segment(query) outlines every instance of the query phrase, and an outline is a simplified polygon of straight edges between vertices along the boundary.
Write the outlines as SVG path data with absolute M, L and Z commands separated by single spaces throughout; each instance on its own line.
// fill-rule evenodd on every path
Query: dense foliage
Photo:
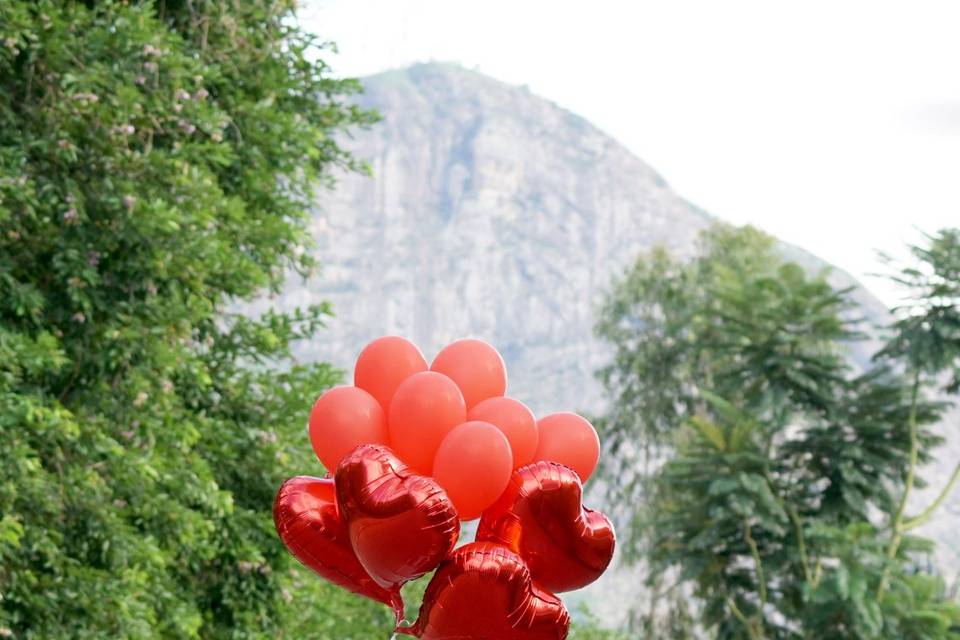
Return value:
M 931 515 L 956 482 L 956 473 L 929 511 L 907 518 L 907 498 L 940 441 L 931 430 L 945 406 L 932 395 L 948 371 L 953 377 L 948 390 L 955 392 L 960 353 L 960 244 L 956 231 L 945 231 L 914 252 L 918 262 L 898 275 L 915 302 L 899 311 L 887 344 L 872 363 L 851 364 L 849 346 L 863 331 L 847 293 L 830 287 L 826 273 L 812 275 L 780 257 L 771 239 L 753 230 L 719 226 L 704 234 L 698 258 L 682 263 L 660 250 L 640 258 L 609 294 L 596 330 L 615 347 L 613 362 L 600 373 L 614 401 L 614 410 L 600 422 L 610 447 L 608 477 L 621 505 L 646 504 L 642 510 L 625 510 L 627 552 L 648 566 L 653 603 L 636 614 L 636 627 L 650 637 L 691 638 L 698 628 L 718 638 L 960 638 L 960 606 L 947 594 L 942 579 L 923 570 L 920 560 L 931 544 L 908 533 Z
M 328 309 L 321 307 L 253 320 L 230 314 L 231 303 L 278 285 L 285 267 L 308 273 L 311 265 L 303 249 L 305 210 L 317 180 L 329 180 L 332 167 L 360 168 L 333 140 L 338 131 L 372 122 L 373 116 L 345 103 L 358 84 L 332 78 L 316 53 L 322 45 L 294 26 L 291 1 L 102 1 L 4 0 L 0 10 L 0 637 L 31 638 L 111 637 L 230 638 L 260 637 L 371 638 L 390 623 L 389 611 L 324 585 L 285 554 L 273 530 L 270 509 L 275 488 L 291 473 L 321 473 L 302 436 L 309 400 L 340 375 L 327 365 L 303 366 L 291 360 L 291 344 L 318 330 Z

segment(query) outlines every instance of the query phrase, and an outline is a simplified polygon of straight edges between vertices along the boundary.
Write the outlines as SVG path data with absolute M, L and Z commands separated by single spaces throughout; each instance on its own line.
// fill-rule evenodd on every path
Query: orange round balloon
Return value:
M 437 372 L 425 371 L 411 375 L 399 385 L 392 399 L 388 414 L 388 427 L 390 444 L 396 454 L 407 464 L 421 474 L 429 475 L 435 454 L 441 442 L 450 431 L 466 420 L 466 409 L 461 391 L 451 379 Z
M 361 444 L 382 444 L 387 442 L 387 426 L 385 413 L 375 398 L 365 391 L 355 387 L 343 386 L 333 388 L 321 395 L 314 404 L 309 417 L 309 436 L 315 453 L 328 470 L 335 471 L 341 459 Z
M 431 364 L 431 370 L 446 375 L 456 382 L 463 394 L 468 409 L 490 397 L 503 396 L 506 390 L 506 370 L 502 357 L 492 346 L 482 340 L 472 339 L 460 339 L 443 348 Z
M 538 445 L 538 429 L 535 416 L 527 406 L 512 398 L 502 396 L 485 399 L 468 411 L 467 419 L 471 421 L 475 420 L 484 421 L 492 424 L 501 430 L 510 444 L 513 456 L 513 470 L 525 465 L 532 461 Z
M 468 421 L 454 428 L 444 439 L 437 450 L 433 463 L 432 474 L 437 483 L 444 489 L 457 511 L 461 520 L 472 520 L 477 518 L 498 499 L 506 488 L 512 471 L 512 453 L 506 436 L 495 425 L 482 421 Z
M 384 411 L 388 411 L 393 396 L 399 384 L 413 374 L 427 370 L 427 363 L 419 349 L 411 342 L 399 336 L 385 336 L 372 341 L 362 351 L 356 361 L 354 375 L 354 385 L 369 392 L 381 405 Z
M 539 438 L 537 450 L 534 456 L 535 461 L 543 460 L 563 464 L 573 469 L 578 475 L 582 482 L 586 482 L 597 466 L 600 450 L 599 439 L 596 431 L 589 421 L 575 413 L 561 412 L 542 417 L 538 422 Z

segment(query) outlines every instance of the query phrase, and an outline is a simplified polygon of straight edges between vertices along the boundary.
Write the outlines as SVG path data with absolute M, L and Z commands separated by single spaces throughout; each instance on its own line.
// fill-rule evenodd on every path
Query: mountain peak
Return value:
M 518 87 L 484 74 L 478 70 L 467 68 L 455 62 L 428 61 L 415 63 L 407 66 L 390 69 L 362 78 L 363 83 L 368 87 L 395 86 L 399 84 L 407 84 L 413 87 L 419 87 L 436 83 L 440 83 L 449 86 L 459 86 L 465 84 L 487 90 L 496 88 L 510 90 L 510 89 L 524 91 L 524 87 Z
M 696 253 L 698 234 L 714 220 L 673 192 L 649 166 L 586 120 L 525 90 L 453 64 L 425 63 L 366 77 L 363 103 L 383 113 L 383 121 L 349 141 L 354 152 L 372 165 L 373 177 L 343 174 L 334 192 L 319 192 L 311 227 L 323 273 L 315 280 L 290 279 L 280 297 L 261 304 L 285 309 L 330 300 L 336 313 L 323 333 L 297 353 L 301 359 L 328 361 L 348 371 L 362 347 L 376 336 L 399 333 L 415 341 L 430 360 L 443 345 L 463 336 L 483 337 L 499 348 L 512 375 L 507 393 L 529 405 L 539 415 L 560 410 L 602 411 L 604 400 L 594 372 L 609 361 L 610 351 L 593 335 L 594 315 L 613 279 L 651 247 L 663 246 L 682 259 Z M 616 615 L 616 600 L 587 589 L 580 596 L 592 599 L 599 612 Z M 615 572 L 596 588 L 636 588 L 631 575 Z M 792 254 L 814 271 L 824 264 L 796 250 Z M 859 288 L 860 303 L 867 305 L 874 299 Z

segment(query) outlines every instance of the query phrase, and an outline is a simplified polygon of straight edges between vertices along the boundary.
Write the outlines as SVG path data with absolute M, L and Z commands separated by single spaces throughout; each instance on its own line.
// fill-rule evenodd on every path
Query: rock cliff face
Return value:
M 509 366 L 511 392 L 538 411 L 595 406 L 599 396 L 591 375 L 603 356 L 592 336 L 593 312 L 608 281 L 643 250 L 660 243 L 689 255 L 697 233 L 711 222 L 710 217 L 676 196 L 652 169 L 579 117 L 519 89 L 454 66 L 424 65 L 367 78 L 364 102 L 382 112 L 385 121 L 357 137 L 354 149 L 371 163 L 374 177 L 344 176 L 332 194 L 323 194 L 312 227 L 324 267 L 321 277 L 310 283 L 291 283 L 283 302 L 331 299 L 337 314 L 322 342 L 310 346 L 308 355 L 347 365 L 369 338 L 385 333 L 401 333 L 421 345 L 429 359 L 445 343 L 460 336 L 482 336 L 499 347 Z
M 504 355 L 510 376 L 509 391 L 540 414 L 561 409 L 596 410 L 603 401 L 592 373 L 605 361 L 605 349 L 592 336 L 593 317 L 603 291 L 641 252 L 662 244 L 683 257 L 694 253 L 696 236 L 713 218 L 676 195 L 653 169 L 585 120 L 525 91 L 457 67 L 429 64 L 366 78 L 364 104 L 378 108 L 385 120 L 351 142 L 354 151 L 370 162 L 374 177 L 342 176 L 335 191 L 320 194 L 311 228 L 323 266 L 322 274 L 308 282 L 293 279 L 279 298 L 262 303 L 288 307 L 330 299 L 337 315 L 319 341 L 303 347 L 301 358 L 328 360 L 348 370 L 361 347 L 375 336 L 394 333 L 414 339 L 430 360 L 442 345 L 460 336 L 479 336 L 495 344 Z M 622 612 L 621 589 L 636 589 L 635 582 L 622 573 L 586 592 L 593 607 L 605 603 Z M 864 289 L 855 294 L 870 318 L 882 319 L 884 307 Z M 791 257 L 814 269 L 824 263 L 797 248 L 783 247 Z M 848 275 L 835 273 L 836 284 L 852 284 Z M 940 540 L 949 541 L 949 531 L 941 527 Z

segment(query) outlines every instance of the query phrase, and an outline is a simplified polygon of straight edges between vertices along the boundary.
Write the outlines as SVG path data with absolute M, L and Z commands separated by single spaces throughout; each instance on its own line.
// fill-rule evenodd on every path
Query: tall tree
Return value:
M 610 444 L 612 488 L 626 494 L 621 503 L 647 505 L 628 514 L 627 552 L 648 564 L 652 592 L 663 598 L 695 596 L 697 624 L 720 638 L 960 638 L 960 609 L 945 596 L 942 581 L 917 569 L 915 553 L 930 549 L 930 543 L 909 535 L 903 513 L 907 495 L 940 440 L 930 431 L 943 406 L 926 398 L 927 379 L 904 365 L 891 346 L 883 363 L 865 367 L 850 366 L 848 344 L 859 337 L 860 327 L 845 291 L 834 291 L 823 273 L 812 276 L 778 256 L 773 240 L 754 230 L 719 226 L 705 233 L 698 258 L 682 264 L 661 250 L 640 258 L 609 294 L 596 330 L 615 347 L 613 361 L 600 374 L 613 399 L 613 411 L 599 422 Z M 671 617 L 664 628 L 655 604 L 638 623 L 652 637 L 676 637 L 684 621 Z M 892 344 L 904 342 L 903 326 Z
M 0 4 L 0 637 L 31 638 L 230 638 L 275 637 L 370 638 L 389 612 L 326 588 L 297 568 L 273 533 L 270 511 L 273 493 L 286 475 L 314 470 L 302 432 L 310 399 L 339 376 L 329 365 L 304 366 L 291 358 L 291 345 L 312 336 L 330 310 L 322 306 L 287 315 L 271 312 L 256 321 L 230 312 L 232 303 L 279 286 L 285 269 L 311 272 L 304 221 L 316 184 L 330 181 L 333 167 L 362 168 L 336 141 L 340 131 L 373 122 L 374 116 L 347 104 L 358 83 L 334 78 L 317 54 L 324 45 L 295 26 L 292 1 L 7 0 Z

